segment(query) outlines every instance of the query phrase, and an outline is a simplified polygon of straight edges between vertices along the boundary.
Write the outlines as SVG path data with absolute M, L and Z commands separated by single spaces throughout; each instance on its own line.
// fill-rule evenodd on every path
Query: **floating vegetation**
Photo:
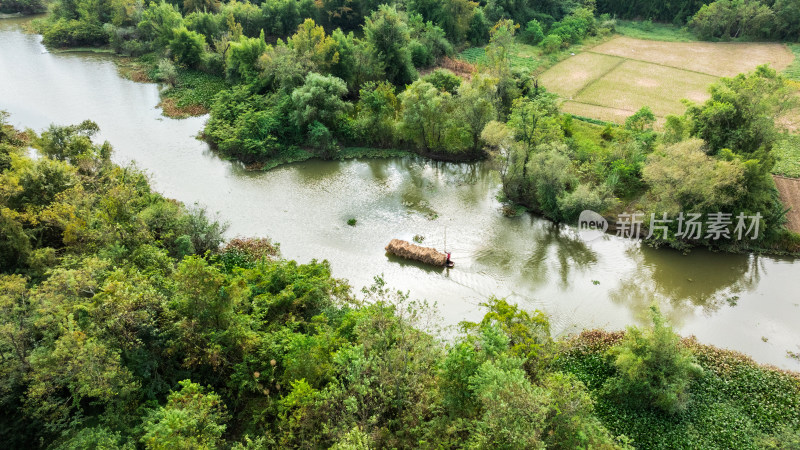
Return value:
M 433 248 L 427 247 L 423 247 L 398 239 L 392 239 L 389 244 L 384 249 L 390 253 L 403 258 L 414 260 L 433 265 L 440 266 L 444 266 L 447 262 L 447 258 L 446 254 L 440 252 Z

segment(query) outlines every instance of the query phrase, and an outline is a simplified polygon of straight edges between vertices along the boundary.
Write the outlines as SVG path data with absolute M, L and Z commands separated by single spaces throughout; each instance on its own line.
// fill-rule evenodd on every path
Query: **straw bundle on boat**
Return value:
M 429 264 L 439 266 L 445 266 L 447 261 L 447 255 L 439 252 L 433 248 L 419 246 L 399 239 L 392 239 L 385 249 L 388 252 L 403 258 L 415 260 Z

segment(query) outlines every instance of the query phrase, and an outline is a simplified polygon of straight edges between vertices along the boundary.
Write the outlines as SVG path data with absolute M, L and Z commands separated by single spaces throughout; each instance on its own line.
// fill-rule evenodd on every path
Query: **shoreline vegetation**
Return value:
M 143 172 L 111 163 L 112 145 L 91 140 L 99 130 L 94 122 L 50 127 L 40 135 L 14 130 L 0 112 L 0 319 L 1 427 L 9 445 L 19 448 L 89 448 L 126 449 L 209 448 L 256 449 L 310 447 L 346 449 L 499 447 L 504 448 L 795 448 L 800 434 L 800 373 L 760 365 L 740 354 L 677 336 L 653 305 L 650 325 L 621 331 L 587 330 L 576 336 L 553 339 L 548 317 L 540 311 L 527 312 L 501 299 L 489 298 L 482 306 L 486 315 L 478 322 L 462 322 L 454 335 L 438 328 L 435 308 L 388 288 L 381 278 L 357 295 L 345 281 L 333 278 L 326 260 L 301 264 L 281 257 L 279 245 L 263 238 L 222 240 L 224 228 L 200 208 L 187 206 L 153 192 Z M 33 145 L 43 156 L 33 161 L 26 150 Z
M 616 34 L 618 18 L 645 17 L 687 26 L 683 30 L 647 22 L 621 22 L 622 33 L 649 34 L 663 39 L 690 40 L 686 33 L 704 40 L 783 40 L 796 38 L 800 25 L 788 4 L 763 5 L 754 0 L 733 3 L 722 0 L 703 6 L 685 0 L 677 10 L 674 5 L 624 5 L 613 0 L 598 4 L 546 2 L 536 11 L 525 5 L 460 5 L 458 0 L 446 0 L 427 6 L 414 1 L 339 10 L 336 6 L 297 0 L 275 3 L 135 3 L 123 9 L 101 0 L 103 7 L 82 9 L 79 1 L 55 1 L 48 17 L 32 22 L 48 47 L 110 46 L 116 53 L 132 57 L 120 63 L 121 71 L 134 80 L 155 80 L 165 85 L 160 106 L 166 115 L 177 117 L 209 113 L 202 136 L 219 154 L 260 170 L 314 157 L 329 159 L 349 158 L 347 148 L 396 150 L 356 152 L 365 156 L 407 151 L 438 160 L 463 161 L 491 158 L 501 171 L 503 202 L 523 206 L 557 222 L 574 223 L 583 209 L 611 215 L 628 209 L 657 214 L 761 213 L 763 235 L 755 242 L 670 239 L 663 231 L 664 244 L 684 250 L 694 246 L 800 254 L 800 234 L 786 229 L 786 214 L 770 174 L 775 166 L 775 149 L 782 143 L 776 119 L 797 107 L 791 80 L 766 67 L 731 78 L 721 78 L 710 86 L 711 100 L 685 104 L 685 111 L 660 118 L 646 105 L 618 126 L 592 125 L 560 111 L 560 99 L 540 85 L 537 74 L 555 62 Z M 737 20 L 751 6 L 757 14 L 753 22 Z M 613 95 L 597 85 L 591 96 Z M 445 62 L 457 72 L 438 68 Z M 470 63 L 451 59 L 458 54 Z
M 413 153 L 440 161 L 472 161 L 490 157 L 502 175 L 502 202 L 519 205 L 556 222 L 576 223 L 579 212 L 588 209 L 607 215 L 630 211 L 664 213 L 761 212 L 763 233 L 756 242 L 666 239 L 651 242 L 685 251 L 696 245 L 726 251 L 800 255 L 800 235 L 784 228 L 785 212 L 770 174 L 775 162 L 771 152 L 780 137 L 773 117 L 793 106 L 786 79 L 766 67 L 736 78 L 723 78 L 712 86 L 712 93 L 734 88 L 734 96 L 721 95 L 700 105 L 688 105 L 685 115 L 668 117 L 662 132 L 654 131 L 655 117 L 647 106 L 628 118 L 622 126 L 560 113 L 557 97 L 547 92 L 532 75 L 536 68 L 515 66 L 514 50 L 538 39 L 536 23 L 522 29 L 509 20 L 502 20 L 489 30 L 489 41 L 470 78 L 440 68 L 414 80 L 417 69 L 409 54 L 393 46 L 401 72 L 388 73 L 389 62 L 371 53 L 381 34 L 392 28 L 408 34 L 408 42 L 433 39 L 445 46 L 446 40 L 432 23 L 423 26 L 395 8 L 383 7 L 368 16 L 363 40 L 336 30 L 331 34 L 308 18 L 286 40 L 266 45 L 263 31 L 254 39 L 245 35 L 234 14 L 192 13 L 185 18 L 172 5 L 152 3 L 134 29 L 152 50 L 139 57 L 119 60 L 120 72 L 135 81 L 158 80 L 166 85 L 161 105 L 167 113 L 177 116 L 209 112 L 209 119 L 201 136 L 219 153 L 256 170 L 268 170 L 283 164 L 316 158 L 333 159 Z M 568 26 L 573 34 L 551 51 L 540 45 L 535 52 L 562 55 L 581 42 L 613 35 L 614 21 L 577 10 L 549 28 Z M 205 31 L 214 38 L 180 27 L 183 20 L 201 20 L 226 20 L 227 32 Z M 358 58 L 367 58 L 381 82 L 351 68 Z M 111 43 L 119 51 L 131 53 L 130 45 L 144 45 L 140 39 Z M 46 37 L 55 15 L 35 25 Z M 741 130 L 761 130 L 743 139 Z M 170 27 L 155 25 L 169 19 Z M 442 48 L 439 58 L 452 51 Z M 683 152 L 679 159 L 666 155 Z

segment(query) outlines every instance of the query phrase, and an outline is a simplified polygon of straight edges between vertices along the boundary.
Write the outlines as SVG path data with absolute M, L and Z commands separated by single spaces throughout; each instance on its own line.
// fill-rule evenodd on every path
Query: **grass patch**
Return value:
M 177 101 L 173 98 L 164 96 L 157 106 L 161 108 L 164 116 L 177 119 L 203 115 L 209 113 L 209 109 L 200 104 L 194 103 L 185 104 L 184 106 L 179 106 Z
M 585 38 L 581 43 L 573 45 L 567 48 L 551 54 L 544 54 L 539 46 L 527 44 L 517 40 L 514 45 L 509 54 L 509 62 L 513 68 L 525 68 L 535 74 L 543 72 L 554 65 L 586 49 L 594 46 L 608 39 L 610 36 L 591 36 Z M 482 64 L 485 60 L 485 49 L 482 47 L 472 47 L 464 50 L 456 57 L 472 64 Z
M 115 53 L 113 49 L 106 47 L 73 47 L 69 48 L 66 48 L 49 50 L 50 53 L 85 53 L 108 54 L 113 54 Z
M 776 159 L 776 163 L 772 171 L 775 174 L 795 178 L 800 178 L 800 136 L 796 135 L 787 135 L 786 139 L 779 141 L 772 151 Z
M 684 27 L 679 27 L 671 24 L 659 23 L 648 21 L 617 20 L 616 30 L 619 34 L 639 39 L 673 42 L 694 42 L 699 40 L 695 36 Z
M 119 73 L 122 77 L 137 82 L 142 82 L 146 83 L 155 81 L 150 75 L 152 68 L 151 64 L 138 58 L 124 57 L 119 57 L 114 59 Z
M 612 122 L 596 119 L 589 117 L 573 114 L 570 115 L 575 119 L 592 125 L 596 125 L 602 127 L 609 125 L 613 126 L 618 125 L 614 122 Z M 599 131 L 596 138 L 601 139 Z
M 457 58 L 468 62 L 472 64 L 479 64 L 485 62 L 485 49 L 482 47 L 473 47 L 466 49 L 459 54 Z
M 340 160 L 344 160 L 358 158 L 391 158 L 415 155 L 417 154 L 408 151 L 396 149 L 387 149 L 363 147 L 344 147 L 338 152 L 336 159 Z
M 621 339 L 623 333 L 611 333 L 600 331 L 588 331 L 566 342 L 556 363 L 559 370 L 574 374 L 586 384 L 596 402 L 596 415 L 613 434 L 624 434 L 632 439 L 636 448 L 731 448 L 744 449 L 759 448 L 759 441 L 767 435 L 774 435 L 788 428 L 796 431 L 800 426 L 800 375 L 759 365 L 744 355 L 703 345 L 686 338 L 682 343 L 693 351 L 705 373 L 691 387 L 692 399 L 686 412 L 673 416 L 639 405 L 624 405 L 616 399 L 608 397 L 603 390 L 603 384 L 616 373 L 614 367 L 604 355 L 607 350 Z
M 787 44 L 787 46 L 794 56 L 794 60 L 783 70 L 783 74 L 789 78 L 793 80 L 800 81 L 800 44 Z
M 178 74 L 178 79 L 175 87 L 170 88 L 163 93 L 164 101 L 170 100 L 176 108 L 177 116 L 170 115 L 166 109 L 164 111 L 165 115 L 172 117 L 184 117 L 187 115 L 201 115 L 207 113 L 210 108 L 217 93 L 230 86 L 223 78 L 194 70 L 184 69 L 179 69 Z

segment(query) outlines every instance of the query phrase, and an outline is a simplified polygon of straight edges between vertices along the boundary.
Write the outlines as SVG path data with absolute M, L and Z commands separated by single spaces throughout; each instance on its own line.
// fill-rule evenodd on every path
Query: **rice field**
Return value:
M 595 53 L 585 52 L 565 60 L 558 64 L 559 70 L 548 70 L 540 76 L 539 81 L 552 91 L 566 98 L 572 98 L 593 81 L 604 76 L 625 61 L 623 58 Z
M 794 55 L 784 44 L 772 43 L 723 43 L 701 42 L 667 42 L 637 39 L 621 36 L 592 48 L 592 52 L 616 56 L 722 77 L 734 76 L 739 73 L 751 71 L 761 64 L 767 64 L 780 72 L 792 63 Z
M 710 96 L 706 88 L 718 78 L 712 76 L 638 61 L 626 60 L 616 68 L 581 91 L 575 100 L 585 103 L 600 105 L 633 112 L 646 105 L 650 107 L 656 116 L 664 117 L 669 114 L 682 114 L 686 108 L 681 102 L 682 97 L 698 103 L 704 101 Z
M 768 43 L 667 42 L 643 40 L 620 36 L 558 63 L 540 76 L 540 83 L 565 99 L 562 108 L 565 112 L 620 123 L 643 106 L 649 106 L 662 123 L 666 115 L 683 113 L 686 107 L 680 100 L 685 99 L 695 102 L 704 102 L 709 96 L 707 87 L 720 77 L 751 71 L 761 64 L 768 64 L 777 70 L 784 70 L 792 64 L 795 55 L 784 45 Z

